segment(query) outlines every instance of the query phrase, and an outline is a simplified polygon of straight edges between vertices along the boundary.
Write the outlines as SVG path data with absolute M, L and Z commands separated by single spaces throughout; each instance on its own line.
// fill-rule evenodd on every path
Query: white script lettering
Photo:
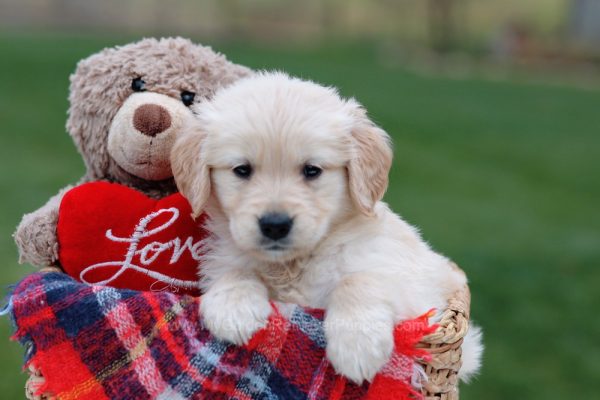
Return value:
M 175 292 L 182 288 L 187 289 L 193 289 L 198 288 L 198 282 L 179 279 L 145 268 L 151 264 L 164 252 L 171 249 L 172 253 L 169 262 L 170 266 L 178 261 L 187 250 L 194 260 L 199 261 L 201 256 L 202 241 L 195 242 L 192 236 L 183 241 L 177 237 L 165 243 L 154 241 L 139 249 L 141 239 L 150 237 L 168 228 L 176 222 L 180 214 L 177 208 L 171 207 L 154 212 L 141 219 L 134 229 L 130 237 L 119 237 L 114 235 L 111 229 L 106 230 L 105 237 L 114 242 L 130 243 L 123 261 L 109 261 L 91 265 L 82 270 L 80 274 L 80 281 L 89 284 L 108 285 L 129 269 L 149 276 L 157 280 L 151 286 L 150 290 L 157 291 L 169 290 Z M 107 279 L 99 281 L 88 281 L 85 276 L 91 271 L 108 268 L 116 270 Z M 170 213 L 171 215 L 168 221 L 152 229 L 147 229 L 148 225 L 160 215 Z M 139 256 L 140 265 L 133 264 L 134 256 Z

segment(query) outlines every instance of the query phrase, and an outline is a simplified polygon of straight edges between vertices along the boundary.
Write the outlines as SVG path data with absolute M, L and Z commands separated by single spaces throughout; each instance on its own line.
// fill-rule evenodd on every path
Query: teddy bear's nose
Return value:
M 134 113 L 133 120 L 134 127 L 143 134 L 150 136 L 155 136 L 169 128 L 171 124 L 171 117 L 168 111 L 162 106 L 154 104 L 143 104 L 136 109 Z

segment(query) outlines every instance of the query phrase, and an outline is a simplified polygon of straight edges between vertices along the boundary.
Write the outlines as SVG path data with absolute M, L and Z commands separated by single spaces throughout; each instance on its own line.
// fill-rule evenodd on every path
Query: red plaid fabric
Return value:
M 416 349 L 415 345 L 422 337 L 436 329 L 428 324 L 428 315 L 400 324 L 396 329 L 396 349 L 393 357 L 371 384 L 354 385 L 335 373 L 325 356 L 325 341 L 322 327 L 323 311 L 282 304 L 274 304 L 274 312 L 267 327 L 258 333 L 247 346 L 237 347 L 215 339 L 202 326 L 198 313 L 199 298 L 162 292 L 141 292 L 81 284 L 62 273 L 36 273 L 26 278 L 16 286 L 11 298 L 11 313 L 16 329 L 14 337 L 27 347 L 26 365 L 31 364 L 41 371 L 46 382 L 39 392 L 50 393 L 58 399 L 235 399 L 243 400 L 400 399 L 421 397 L 410 385 L 415 359 L 428 356 L 423 350 Z

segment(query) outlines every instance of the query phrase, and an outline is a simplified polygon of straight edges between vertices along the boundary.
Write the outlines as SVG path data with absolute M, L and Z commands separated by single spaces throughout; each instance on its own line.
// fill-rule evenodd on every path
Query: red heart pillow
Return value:
M 145 291 L 169 291 L 199 295 L 197 272 L 202 241 L 208 234 L 202 227 L 204 215 L 195 220 L 191 216 L 191 207 L 185 198 L 179 193 L 157 200 L 148 197 L 142 193 L 122 185 L 100 181 L 81 185 L 67 192 L 63 198 L 60 206 L 57 230 L 59 249 L 59 260 L 66 273 L 82 282 Z

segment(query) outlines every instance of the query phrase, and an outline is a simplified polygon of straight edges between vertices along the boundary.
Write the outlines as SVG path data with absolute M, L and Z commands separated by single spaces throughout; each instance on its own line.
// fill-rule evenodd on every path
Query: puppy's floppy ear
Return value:
M 375 204 L 382 199 L 388 184 L 388 174 L 392 164 L 393 156 L 390 137 L 384 131 L 369 120 L 364 109 L 354 101 L 350 101 L 354 122 L 351 134 L 352 141 L 354 148 L 354 156 L 348 165 L 349 192 L 358 209 L 366 215 L 372 215 Z
M 171 166 L 174 178 L 179 190 L 188 200 L 192 208 L 194 218 L 201 214 L 211 193 L 210 171 L 203 154 L 202 149 L 203 144 L 207 134 L 195 126 L 187 129 L 176 141 L 171 151 Z

